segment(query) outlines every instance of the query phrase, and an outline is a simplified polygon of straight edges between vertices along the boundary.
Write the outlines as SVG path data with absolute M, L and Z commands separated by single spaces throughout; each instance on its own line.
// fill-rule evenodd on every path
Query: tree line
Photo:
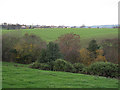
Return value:
M 98 45 L 96 40 L 91 40 L 87 48 L 81 48 L 80 40 L 80 36 L 76 34 L 70 33 L 60 36 L 57 40 L 53 42 L 49 42 L 48 44 L 39 37 L 35 35 L 26 33 L 25 35 L 20 37 L 16 36 L 11 33 L 7 34 L 3 34 L 2 48 L 2 52 L 3 56 L 2 56 L 4 61 L 14 61 L 29 64 L 27 63 L 31 63 L 39 59 L 42 61 L 40 62 L 50 61 L 54 60 L 59 59 L 59 58 L 64 59 L 72 63 L 80 62 L 85 64 L 88 65 L 92 63 L 92 62 L 101 61 L 106 61 L 114 63 L 118 63 L 118 39 L 107 39 L 102 41 L 100 45 Z
M 2 34 L 2 59 L 3 61 L 20 63 L 25 64 L 30 64 L 30 67 L 33 68 L 47 70 L 59 71 L 63 71 L 77 73 L 92 74 L 105 76 L 109 75 L 111 77 L 115 77 L 117 76 L 118 66 L 118 60 L 119 62 L 118 55 L 118 47 L 119 49 L 118 43 L 118 39 L 106 39 L 101 42 L 101 44 L 97 44 L 97 41 L 95 40 L 91 40 L 87 48 L 81 48 L 80 40 L 80 36 L 76 34 L 72 33 L 70 33 L 60 36 L 56 41 L 47 43 L 39 37 L 33 34 L 27 34 L 27 33 L 23 36 L 16 36 L 16 35 L 12 33 Z M 101 70 L 98 69 L 102 68 L 104 67 L 104 71 L 103 73 L 103 69 Z

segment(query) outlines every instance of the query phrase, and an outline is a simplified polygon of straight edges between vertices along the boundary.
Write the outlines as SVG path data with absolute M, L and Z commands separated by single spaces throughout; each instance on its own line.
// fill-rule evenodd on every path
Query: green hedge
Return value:
M 30 68 L 32 68 L 44 70 L 58 71 L 72 72 L 75 72 L 75 69 L 71 63 L 61 59 L 56 59 L 58 60 L 47 63 L 40 63 L 36 62 L 30 65 Z
M 75 69 L 71 63 L 61 59 L 57 59 L 54 63 L 54 65 L 53 70 L 56 71 L 60 71 L 73 72 Z
M 46 63 L 38 63 L 36 62 L 30 65 L 31 68 L 39 69 L 44 70 L 59 71 L 69 72 L 78 73 L 93 75 L 103 76 L 105 77 L 118 78 L 119 74 L 118 73 L 119 69 L 118 71 L 118 64 L 114 64 L 109 62 L 97 62 L 92 64 L 88 67 L 85 67 L 83 64 L 79 63 L 71 64 L 71 63 L 61 59 L 57 59 L 57 60 L 52 62 Z
M 113 79 L 113 77 L 118 78 L 119 74 L 118 76 L 118 66 L 119 65 L 108 62 L 98 62 L 91 64 L 88 68 L 84 68 L 83 70 L 83 74 L 84 73 L 92 75 L 96 75 L 108 77 L 112 77 Z
M 50 70 L 50 66 L 48 64 L 42 63 L 38 63 L 36 62 L 32 64 L 31 63 L 30 68 L 45 70 Z
M 85 67 L 85 65 L 80 63 L 77 63 L 73 64 L 73 65 L 75 69 L 75 73 L 81 73 Z

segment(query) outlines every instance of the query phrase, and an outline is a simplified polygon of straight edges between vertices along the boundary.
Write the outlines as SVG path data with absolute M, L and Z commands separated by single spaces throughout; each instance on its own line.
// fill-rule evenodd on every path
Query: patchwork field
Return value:
M 70 73 L 64 72 L 47 71 L 41 70 L 28 68 L 28 65 L 27 65 L 12 63 L 3 62 L 2 65 L 3 63 L 2 70 L 3 68 L 2 75 L 2 82 L 3 88 L 118 88 L 118 80 L 116 79 L 107 78 L 103 77 L 93 76 L 81 74 Z
M 89 28 L 91 29 L 85 28 L 44 28 L 40 29 L 26 29 L 15 31 L 17 30 L 3 30 L 2 32 L 3 34 L 7 33 L 11 33 L 15 34 L 20 35 L 20 36 L 25 34 L 26 33 L 32 34 L 31 33 L 41 37 L 41 38 L 47 42 L 53 41 L 57 39 L 58 37 L 67 33 L 71 33 L 78 34 L 80 35 L 81 43 L 81 47 L 85 47 L 87 46 L 89 41 L 93 39 L 95 39 L 99 42 L 98 43 L 103 40 L 106 39 L 117 38 L 118 36 L 118 29 L 114 29 L 102 28 L 99 29 L 95 28 Z

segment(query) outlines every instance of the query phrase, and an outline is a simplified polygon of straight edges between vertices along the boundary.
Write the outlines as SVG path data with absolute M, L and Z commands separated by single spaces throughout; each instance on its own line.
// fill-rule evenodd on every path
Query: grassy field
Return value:
M 98 43 L 102 40 L 106 39 L 117 38 L 118 36 L 118 29 L 113 29 L 103 28 L 99 29 L 95 28 L 89 28 L 91 29 L 87 28 L 45 28 L 41 29 L 25 29 L 17 31 L 15 30 L 4 30 L 2 31 L 3 35 L 5 33 L 9 33 L 13 32 L 12 33 L 14 32 L 20 35 L 24 35 L 25 33 L 29 33 L 29 34 L 31 33 L 41 37 L 41 38 L 47 42 L 53 41 L 57 39 L 58 37 L 67 33 L 70 33 L 79 34 L 81 38 L 81 47 L 85 47 L 87 46 L 89 41 L 93 39 L 95 39 L 99 42 Z
M 3 62 L 2 70 L 3 88 L 118 88 L 118 80 L 116 79 L 112 79 L 103 77 L 93 76 L 81 74 L 77 74 L 73 73 L 63 72 L 47 71 L 34 69 L 28 68 L 28 65 L 27 65 L 12 63 Z

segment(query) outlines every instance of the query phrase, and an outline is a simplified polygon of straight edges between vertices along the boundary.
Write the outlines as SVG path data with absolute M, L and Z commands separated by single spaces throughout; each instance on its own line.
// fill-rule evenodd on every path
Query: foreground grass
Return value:
M 13 63 L 3 62 L 2 70 L 3 80 L 3 88 L 118 88 L 118 80 L 116 79 L 107 78 L 103 77 L 93 76 L 81 74 L 70 73 L 66 72 L 62 72 L 48 71 L 34 69 L 28 68 L 28 65 L 19 64 Z
M 41 38 L 47 42 L 54 41 L 60 36 L 65 34 L 67 33 L 71 33 L 78 34 L 80 35 L 81 43 L 81 47 L 87 47 L 89 41 L 93 39 L 95 39 L 99 42 L 100 42 L 105 39 L 117 38 L 118 36 L 118 29 L 101 28 L 100 29 L 94 28 L 92 28 L 88 29 L 90 28 L 44 28 L 42 29 L 25 29 L 17 31 L 15 30 L 4 30 L 2 31 L 3 35 L 5 33 L 9 33 L 13 32 L 11 33 L 15 32 L 19 34 L 20 35 L 24 35 L 26 33 L 32 34 L 31 33 L 41 37 Z

